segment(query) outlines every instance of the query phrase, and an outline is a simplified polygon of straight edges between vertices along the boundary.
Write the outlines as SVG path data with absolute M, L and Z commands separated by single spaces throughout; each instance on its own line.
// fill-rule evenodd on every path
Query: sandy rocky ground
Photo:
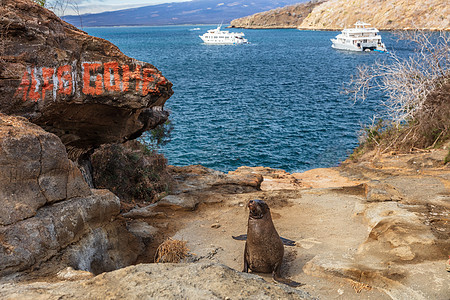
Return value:
M 177 181 L 174 193 L 155 204 L 133 210 L 123 215 L 130 230 L 152 240 L 145 256 L 140 259 L 141 264 L 94 276 L 88 272 L 68 270 L 60 272 L 57 277 L 20 283 L 6 283 L 0 286 L 0 299 L 67 299 L 75 298 L 90 299 L 152 298 L 178 299 L 450 299 L 450 272 L 446 272 L 445 263 L 450 252 L 450 166 L 442 164 L 448 149 L 404 155 L 393 153 L 375 157 L 364 157 L 358 162 L 345 162 L 338 168 L 317 169 L 295 174 L 263 167 L 250 168 L 242 167 L 226 175 L 200 166 L 172 167 Z M 231 239 L 246 232 L 248 210 L 245 205 L 249 199 L 263 199 L 269 204 L 275 226 L 281 236 L 296 241 L 296 246 L 286 247 L 282 275 L 305 284 L 295 289 L 273 282 L 269 274 L 242 274 L 244 242 Z M 186 241 L 191 253 L 181 264 L 150 264 L 157 245 L 168 237 Z

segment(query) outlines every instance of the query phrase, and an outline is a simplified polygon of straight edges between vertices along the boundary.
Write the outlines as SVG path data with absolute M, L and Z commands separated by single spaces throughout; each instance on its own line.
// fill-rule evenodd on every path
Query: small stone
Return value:
M 222 226 L 218 223 L 215 223 L 211 225 L 211 228 L 216 228 L 216 229 L 221 227 Z
M 94 277 L 94 274 L 90 272 L 86 271 L 79 270 L 75 270 L 71 267 L 67 267 L 67 268 L 62 270 L 57 273 L 57 277 L 62 280 L 77 280 L 88 279 Z
M 157 234 L 158 230 L 158 229 L 150 225 L 143 221 L 133 220 L 127 224 L 127 228 L 130 232 L 136 236 L 143 238 L 152 238 Z

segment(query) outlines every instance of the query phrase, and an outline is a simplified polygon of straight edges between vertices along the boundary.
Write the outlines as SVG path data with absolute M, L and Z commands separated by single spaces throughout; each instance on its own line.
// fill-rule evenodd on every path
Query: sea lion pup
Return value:
M 269 208 L 267 204 L 261 200 L 250 200 L 248 204 L 249 210 L 249 214 L 247 236 L 244 253 L 244 268 L 243 272 L 247 272 L 250 268 L 253 272 L 268 273 L 272 273 L 273 280 L 295 287 L 301 285 L 300 283 L 281 277 L 281 266 L 284 253 L 284 246 L 273 224 Z

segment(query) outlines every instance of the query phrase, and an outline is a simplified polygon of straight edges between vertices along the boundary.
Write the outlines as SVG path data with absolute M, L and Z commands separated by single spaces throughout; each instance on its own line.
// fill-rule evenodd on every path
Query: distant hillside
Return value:
M 232 27 L 247 28 L 257 29 L 258 28 L 296 28 L 300 26 L 305 18 L 311 13 L 316 6 L 327 0 L 314 0 L 306 3 L 300 3 L 293 5 L 275 9 L 268 11 L 259 13 L 249 16 L 233 20 L 230 23 Z
M 314 1 L 307 3 L 299 4 L 265 12 L 231 21 L 231 25 L 235 27 L 250 28 L 297 28 L 309 30 L 335 30 L 347 27 L 352 27 L 355 22 L 359 20 L 370 23 L 379 29 L 389 30 L 394 29 L 411 29 L 415 28 L 435 30 L 450 30 L 450 5 L 448 0 L 378 0 L 374 1 L 362 0 L 330 0 L 319 3 Z M 310 9 L 310 11 L 306 17 L 304 13 Z
M 193 0 L 193 1 L 162 4 L 109 12 L 105 12 L 96 14 L 86 14 L 79 16 L 64 16 L 62 19 L 78 27 L 113 26 L 163 25 L 196 24 L 213 24 L 228 23 L 233 19 L 263 11 L 294 4 L 302 0 L 260 0 L 256 1 L 248 0 Z

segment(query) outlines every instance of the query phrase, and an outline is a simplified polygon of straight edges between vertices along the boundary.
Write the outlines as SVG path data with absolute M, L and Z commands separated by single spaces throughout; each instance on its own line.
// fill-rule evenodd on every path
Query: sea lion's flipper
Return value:
M 247 234 L 241 234 L 243 235 L 236 236 L 232 236 L 233 239 L 238 240 L 247 240 Z
M 248 266 L 247 255 L 247 243 L 245 244 L 244 255 L 244 267 L 242 272 L 248 273 L 249 265 Z
M 296 242 L 292 240 L 287 239 L 282 237 L 279 238 L 282 240 L 282 241 L 284 245 L 289 246 L 294 246 L 297 244 L 295 244 Z
M 273 272 L 272 273 L 272 277 L 275 281 L 288 285 L 292 287 L 296 287 L 304 285 L 304 284 L 294 281 L 291 280 L 286 278 L 283 278 L 282 279 L 280 269 L 281 271 L 281 263 L 278 263 L 275 267 Z
M 295 244 L 296 242 L 292 240 L 286 238 L 280 237 L 280 238 L 285 246 L 294 246 L 297 244 Z M 241 234 L 243 235 L 236 236 L 232 236 L 233 239 L 237 240 L 241 240 L 243 241 L 247 239 L 247 234 Z

